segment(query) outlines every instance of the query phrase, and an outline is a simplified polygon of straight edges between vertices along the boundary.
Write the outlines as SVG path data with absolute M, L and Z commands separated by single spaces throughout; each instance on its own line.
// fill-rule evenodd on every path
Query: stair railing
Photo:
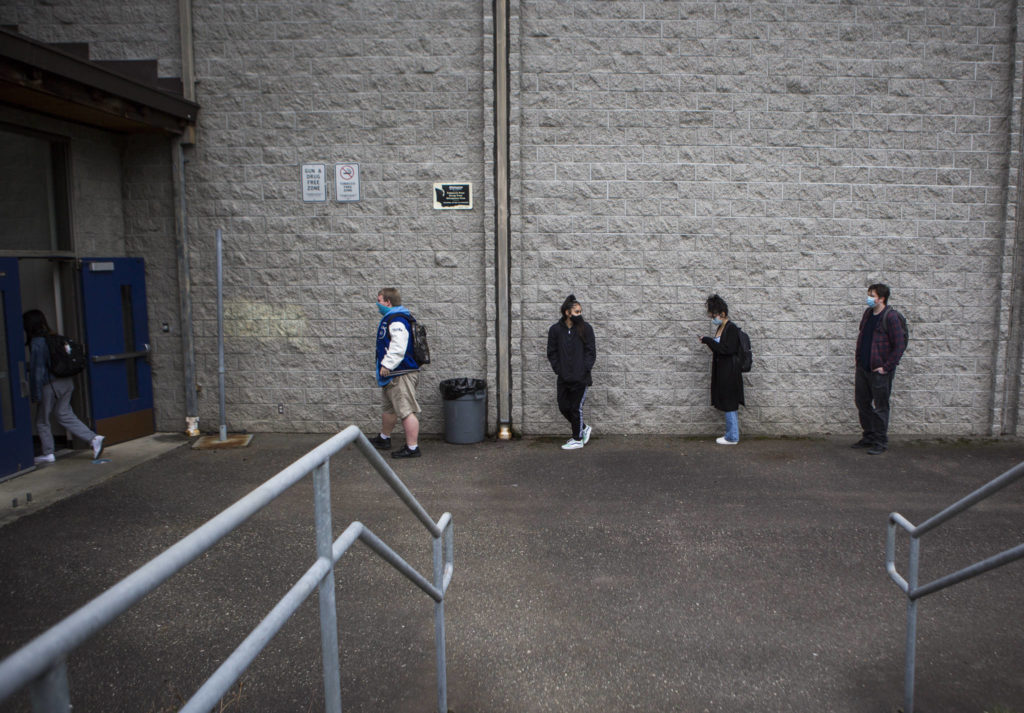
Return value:
M 438 713 L 448 713 L 445 650 L 444 598 L 453 574 L 453 538 L 451 514 L 447 512 L 435 523 L 356 425 L 350 426 L 299 459 L 153 559 L 0 662 L 0 703 L 28 685 L 34 713 L 71 713 L 66 657 L 75 649 L 307 475 L 313 473 L 317 559 L 249 635 L 180 709 L 183 713 L 204 713 L 214 708 L 307 597 L 318 589 L 325 710 L 329 713 L 341 713 L 340 668 L 334 566 L 354 542 L 360 540 L 434 600 Z M 330 458 L 352 442 L 426 528 L 433 539 L 433 582 L 426 579 L 360 522 L 354 522 L 332 543 L 329 467 Z
M 917 610 L 918 600 L 943 589 L 1024 557 L 1024 543 L 1016 546 L 924 585 L 919 585 L 918 580 L 920 560 L 920 538 L 924 535 L 1024 476 L 1024 463 L 1021 463 L 919 525 L 915 526 L 899 513 L 894 512 L 889 515 L 886 549 L 886 569 L 890 577 L 907 596 L 907 601 L 904 691 L 904 713 L 914 713 L 914 679 L 916 648 Z M 910 535 L 907 579 L 897 572 L 895 563 L 896 533 L 897 524 Z

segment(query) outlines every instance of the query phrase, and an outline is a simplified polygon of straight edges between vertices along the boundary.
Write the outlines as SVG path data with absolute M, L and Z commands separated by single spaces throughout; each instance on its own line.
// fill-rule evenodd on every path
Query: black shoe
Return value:
M 391 438 L 382 438 L 379 433 L 368 440 L 379 450 L 389 450 L 391 445 Z
M 876 445 L 875 443 L 863 438 L 849 447 L 856 449 L 870 448 Z
M 882 444 L 874 444 L 872 448 L 866 452 L 870 455 L 878 455 L 883 453 L 887 451 L 887 446 Z
M 415 450 L 410 449 L 407 445 L 402 448 L 391 453 L 392 458 L 417 458 L 421 456 L 421 450 L 418 446 Z

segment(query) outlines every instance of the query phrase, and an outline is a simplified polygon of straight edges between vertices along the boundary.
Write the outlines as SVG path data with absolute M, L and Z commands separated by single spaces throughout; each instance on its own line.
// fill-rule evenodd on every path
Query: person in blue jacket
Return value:
M 391 453 L 393 458 L 409 458 L 422 456 L 418 443 L 419 423 L 417 415 L 421 410 L 416 398 L 419 367 L 415 360 L 412 335 L 411 314 L 407 308 L 403 307 L 400 292 L 395 288 L 384 288 L 377 295 L 377 307 L 381 315 L 377 332 L 375 365 L 377 383 L 382 389 L 382 431 L 370 440 L 378 449 L 389 450 L 391 445 L 391 432 L 400 419 L 405 433 L 406 443 L 402 448 Z
M 584 320 L 580 304 L 571 293 L 563 303 L 560 310 L 560 319 L 548 329 L 547 358 L 557 377 L 557 401 L 560 412 L 569 422 L 572 432 L 571 438 L 560 447 L 567 450 L 578 449 L 587 444 L 591 436 L 592 428 L 584 422 L 583 411 L 588 388 L 592 385 L 591 371 L 596 361 L 596 340 L 593 328 Z
M 27 336 L 27 345 L 30 350 L 29 371 L 30 399 L 38 404 L 36 414 L 36 428 L 41 444 L 42 455 L 35 457 L 35 464 L 55 462 L 55 449 L 51 423 L 52 416 L 56 416 L 58 423 L 77 438 L 89 443 L 93 451 L 94 460 L 98 458 L 102 450 L 104 437 L 95 433 L 77 418 L 70 406 L 70 402 L 74 389 L 73 379 L 69 377 L 58 377 L 50 372 L 50 357 L 46 337 L 52 333 L 43 313 L 38 310 L 31 310 L 23 314 L 23 326 Z

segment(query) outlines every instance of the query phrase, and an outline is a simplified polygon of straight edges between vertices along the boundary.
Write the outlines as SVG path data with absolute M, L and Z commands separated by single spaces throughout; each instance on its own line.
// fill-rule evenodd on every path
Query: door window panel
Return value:
M 10 431 L 14 429 L 13 390 L 17 383 L 17 376 L 12 373 L 7 348 L 6 301 L 4 292 L 0 290 L 0 425 L 2 425 L 2 431 Z
M 135 336 L 132 303 L 132 285 L 121 285 L 121 299 L 124 342 L 124 351 L 128 353 L 136 351 L 135 346 Z M 139 395 L 139 387 L 136 358 L 130 357 L 125 360 L 129 400 L 136 400 Z

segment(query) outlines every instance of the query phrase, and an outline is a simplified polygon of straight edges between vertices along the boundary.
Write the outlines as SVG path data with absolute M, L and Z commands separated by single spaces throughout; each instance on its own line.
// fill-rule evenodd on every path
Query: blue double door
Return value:
M 89 357 L 86 372 L 76 378 L 76 387 L 87 389 L 87 413 L 77 414 L 111 444 L 150 434 L 154 429 L 153 401 L 146 302 L 144 262 L 138 258 L 81 259 L 79 268 L 81 334 L 65 329 L 85 344 Z M 28 384 L 28 364 L 22 320 L 23 308 L 17 258 L 0 258 L 0 310 L 3 318 L 0 327 L 0 339 L 4 349 L 0 362 L 0 478 L 33 466 L 33 431 Z M 52 326 L 55 315 L 46 315 Z

